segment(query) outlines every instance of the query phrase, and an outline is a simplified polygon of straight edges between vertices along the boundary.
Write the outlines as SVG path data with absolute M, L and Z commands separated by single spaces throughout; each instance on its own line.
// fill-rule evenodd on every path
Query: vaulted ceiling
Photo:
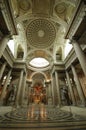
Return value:
M 24 1 L 18 0 L 10 0 L 10 5 L 12 12 L 13 15 L 17 25 L 18 31 L 18 36 L 15 36 L 14 38 L 16 43 L 18 44 L 22 44 L 22 46 L 24 49 L 26 53 L 25 54 L 25 59 L 27 59 L 27 64 L 33 58 L 38 57 L 47 58 L 48 62 L 53 61 L 55 62 L 56 59 L 55 58 L 56 53 L 60 54 L 61 59 L 64 60 L 64 52 L 63 50 L 65 46 L 66 41 L 64 38 L 66 30 L 73 14 L 77 3 L 77 0 L 52 0 L 22 0 Z
M 18 35 L 14 35 L 13 37 L 15 44 L 16 42 L 15 51 L 15 56 L 16 58 L 16 53 L 19 45 L 21 45 L 22 48 L 24 52 L 24 60 L 26 61 L 27 67 L 34 70 L 35 68 L 29 64 L 30 62 L 33 58 L 37 58 L 39 57 L 44 58 L 49 62 L 49 66 L 46 67 L 46 71 L 47 70 L 52 66 L 55 61 L 56 63 L 56 55 L 57 53 L 59 57 L 57 58 L 60 59 L 62 62 L 64 59 L 64 50 L 66 43 L 66 41 L 68 40 L 64 39 L 66 31 L 68 27 L 70 22 L 73 15 L 78 2 L 78 0 L 7 0 L 9 4 L 11 12 L 12 17 L 14 21 L 18 31 Z

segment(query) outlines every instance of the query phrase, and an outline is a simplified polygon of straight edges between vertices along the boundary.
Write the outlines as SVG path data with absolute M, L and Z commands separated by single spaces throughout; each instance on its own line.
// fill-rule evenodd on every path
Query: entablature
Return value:
M 55 71 L 64 71 L 65 69 L 65 64 L 63 63 L 56 63 L 58 64 L 54 64 L 51 71 L 52 75 Z
M 13 65 L 13 68 L 17 69 L 21 69 L 19 70 L 24 69 L 25 69 L 26 72 L 26 63 L 22 61 L 15 61 Z
M 0 2 L 0 6 L 2 14 L 4 19 L 9 32 L 12 34 L 10 35 L 16 35 L 17 33 L 17 29 L 15 21 L 11 12 L 12 12 L 11 9 L 10 4 L 8 0 L 1 0 Z
M 77 61 L 78 59 L 74 50 L 74 48 L 72 48 L 72 49 L 64 61 L 65 67 L 65 69 L 68 69 L 71 65 L 73 63 Z M 84 53 L 86 52 L 86 45 L 81 45 L 81 47 Z
M 79 39 L 84 32 L 85 32 L 86 28 L 85 29 L 86 25 L 85 27 L 86 23 L 86 2 L 85 4 L 84 0 L 79 0 L 76 11 L 74 15 L 68 28 L 65 36 L 66 39 L 72 39 L 73 36 L 78 38 Z

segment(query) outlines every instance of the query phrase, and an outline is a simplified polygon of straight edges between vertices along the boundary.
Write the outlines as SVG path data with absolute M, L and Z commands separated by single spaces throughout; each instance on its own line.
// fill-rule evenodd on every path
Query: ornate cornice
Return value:
M 1 10 L 2 13 L 8 29 L 10 31 L 11 35 L 17 34 L 17 30 L 16 25 L 14 19 L 12 15 L 12 13 L 9 6 L 9 2 L 7 1 L 1 0 L 0 6 Z
M 80 25 L 82 21 L 86 15 L 86 6 L 83 1 L 79 4 L 81 5 L 78 5 L 79 7 L 76 12 L 74 18 L 71 23 L 69 27 L 65 36 L 65 38 L 69 39 L 73 39 L 72 38 L 76 32 Z

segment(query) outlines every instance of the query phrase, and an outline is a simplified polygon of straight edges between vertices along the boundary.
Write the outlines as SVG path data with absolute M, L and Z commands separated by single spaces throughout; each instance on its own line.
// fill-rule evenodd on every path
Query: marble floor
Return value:
M 32 130 L 36 129 L 49 130 L 47 129 L 51 130 L 53 129 L 60 130 L 86 130 L 86 117 L 84 117 L 77 115 L 73 114 L 70 112 L 63 111 L 58 108 L 56 108 L 49 106 L 44 106 L 46 105 L 39 103 L 41 104 L 36 104 L 34 103 L 26 107 L 21 107 L 17 108 L 13 107 L 13 108 L 9 110 L 11 111 L 7 111 L 4 113 L 0 113 L 0 130 L 3 129 L 12 129 L 12 130 L 16 129 L 20 130 L 21 129 L 25 130 L 28 129 Z

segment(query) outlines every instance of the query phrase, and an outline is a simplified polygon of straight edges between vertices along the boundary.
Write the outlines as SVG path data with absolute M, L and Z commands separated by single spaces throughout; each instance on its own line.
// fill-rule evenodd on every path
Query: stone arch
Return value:
M 47 77 L 45 73 L 41 72 L 33 72 L 30 77 L 30 79 L 32 79 L 34 75 L 39 74 L 43 75 L 46 81 L 47 79 Z

